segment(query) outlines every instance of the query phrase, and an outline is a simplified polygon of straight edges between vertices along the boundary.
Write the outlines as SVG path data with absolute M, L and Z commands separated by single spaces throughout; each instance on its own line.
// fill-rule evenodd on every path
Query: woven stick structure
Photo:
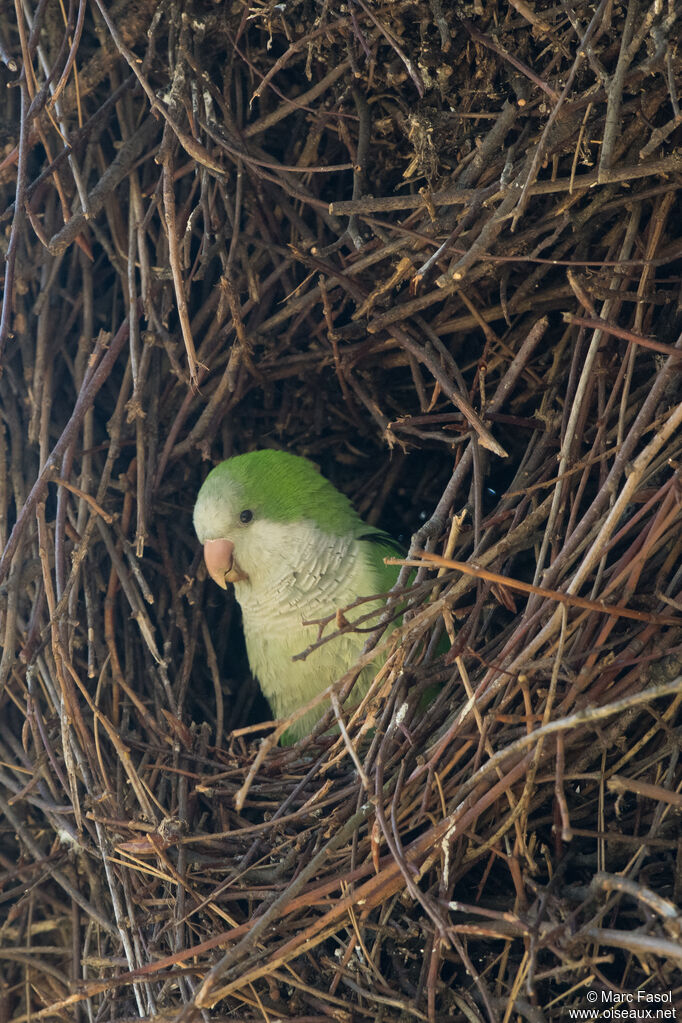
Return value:
M 682 292 L 681 6 L 673 0 L 477 0 L 460 6 L 440 0 L 161 0 L 17 0 L 0 15 L 0 243 L 4 260 L 0 344 L 0 1022 L 169 1020 L 368 1023 L 547 1023 L 624 1004 L 664 1011 L 682 1003 L 682 878 L 680 726 L 682 695 Z M 212 463 L 255 447 L 278 447 L 311 457 L 367 518 L 402 539 L 408 552 L 398 585 L 409 610 L 390 636 L 368 630 L 368 661 L 382 644 L 386 660 L 359 711 L 344 703 L 358 666 L 342 665 L 331 708 L 313 735 L 290 749 L 277 746 L 266 706 L 247 668 L 236 603 L 206 579 L 190 519 L 196 492 Z M 324 641 L 344 620 L 334 614 L 320 633 Z

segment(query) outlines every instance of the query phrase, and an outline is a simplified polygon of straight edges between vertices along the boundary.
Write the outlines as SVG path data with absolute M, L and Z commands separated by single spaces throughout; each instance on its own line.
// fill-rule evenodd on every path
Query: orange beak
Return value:
M 237 582 L 249 578 L 239 567 L 234 558 L 234 544 L 228 539 L 222 538 L 220 539 L 206 541 L 204 545 L 204 558 L 207 570 L 212 579 L 223 589 L 227 588 L 227 582 Z

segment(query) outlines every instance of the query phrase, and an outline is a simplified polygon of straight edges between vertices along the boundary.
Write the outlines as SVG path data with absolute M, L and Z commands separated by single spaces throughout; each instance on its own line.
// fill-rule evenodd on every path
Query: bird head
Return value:
M 347 498 L 319 473 L 313 463 L 304 458 L 283 452 L 267 449 L 236 456 L 221 463 L 209 474 L 199 492 L 194 510 L 194 527 L 203 547 L 206 566 L 212 579 L 226 590 L 228 582 L 243 583 L 267 576 L 272 563 L 288 556 L 282 545 L 295 538 L 297 530 L 308 527 L 335 536 L 350 534 L 363 525 Z

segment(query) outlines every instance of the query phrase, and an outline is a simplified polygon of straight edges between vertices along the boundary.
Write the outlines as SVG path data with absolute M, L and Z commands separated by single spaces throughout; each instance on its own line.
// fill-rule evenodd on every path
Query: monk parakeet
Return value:
M 317 625 L 304 625 L 303 621 L 319 620 L 365 596 L 387 592 L 396 580 L 398 567 L 385 565 L 383 559 L 401 552 L 389 535 L 363 522 L 347 499 L 305 458 L 274 450 L 259 450 L 222 461 L 208 476 L 199 492 L 194 511 L 194 523 L 210 576 L 224 589 L 232 582 L 241 609 L 249 663 L 276 717 L 285 717 L 337 680 L 357 660 L 368 635 L 354 631 L 330 640 L 301 660 L 291 659 L 317 640 Z M 285 735 L 286 743 L 306 736 L 329 706 L 322 704 L 296 722 Z M 361 676 L 352 694 L 363 695 L 373 676 L 371 665 Z M 381 601 L 362 605 L 347 614 L 350 621 L 381 605 Z

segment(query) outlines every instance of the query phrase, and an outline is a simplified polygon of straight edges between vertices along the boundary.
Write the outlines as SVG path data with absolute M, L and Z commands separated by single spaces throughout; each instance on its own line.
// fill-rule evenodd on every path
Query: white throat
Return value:
M 235 584 L 235 594 L 249 623 L 250 631 L 260 623 L 270 629 L 296 622 L 330 614 L 339 604 L 339 596 L 354 593 L 354 577 L 357 570 L 357 545 L 352 538 L 326 535 L 313 523 L 278 523 L 262 520 L 256 522 L 240 537 L 236 557 L 240 565 L 249 574 L 249 579 Z

